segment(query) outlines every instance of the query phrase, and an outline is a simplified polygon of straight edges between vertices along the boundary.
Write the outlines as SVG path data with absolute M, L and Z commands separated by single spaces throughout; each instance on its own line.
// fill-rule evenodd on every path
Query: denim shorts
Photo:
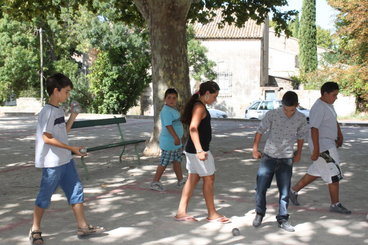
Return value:
M 35 202 L 35 205 L 41 208 L 48 208 L 53 194 L 59 186 L 62 188 L 70 205 L 74 204 L 83 203 L 84 199 L 83 187 L 76 169 L 74 160 L 72 158 L 70 162 L 61 166 L 50 168 L 42 168 L 42 176 L 40 185 L 40 189 Z
M 182 148 L 178 148 L 180 149 L 170 151 L 162 150 L 161 153 L 160 161 L 160 165 L 164 167 L 167 167 L 168 164 L 174 161 L 181 163 L 182 162 L 183 154 Z

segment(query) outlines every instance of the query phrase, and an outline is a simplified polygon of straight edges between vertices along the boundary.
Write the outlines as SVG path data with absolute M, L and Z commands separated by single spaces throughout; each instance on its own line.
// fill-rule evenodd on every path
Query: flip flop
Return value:
M 214 219 L 208 219 L 207 217 L 207 221 L 213 223 L 217 223 L 226 224 L 231 222 L 232 221 L 228 218 L 224 216 L 221 216 L 221 217 Z
M 199 221 L 192 216 L 186 216 L 178 218 L 176 216 L 174 217 L 176 221 L 183 222 L 196 222 Z

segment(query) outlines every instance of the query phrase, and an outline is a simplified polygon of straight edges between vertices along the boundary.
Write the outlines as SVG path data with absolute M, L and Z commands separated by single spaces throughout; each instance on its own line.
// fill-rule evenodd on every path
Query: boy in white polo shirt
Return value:
M 74 121 L 78 114 L 73 111 L 66 123 L 64 116 L 64 110 L 58 106 L 67 100 L 73 85 L 69 78 L 62 74 L 58 73 L 46 79 L 46 88 L 49 95 L 49 101 L 43 108 L 39 114 L 37 126 L 35 164 L 36 168 L 42 168 L 42 175 L 39 192 L 36 199 L 34 208 L 33 221 L 29 236 L 31 244 L 44 244 L 41 229 L 41 221 L 45 210 L 49 205 L 53 194 L 59 186 L 63 189 L 68 201 L 71 206 L 77 222 L 77 235 L 81 237 L 103 232 L 105 228 L 96 226 L 88 225 L 85 218 L 83 202 L 84 198 L 83 187 L 78 175 L 73 158 L 71 153 L 81 156 L 86 156 L 80 152 L 81 146 L 68 146 L 68 138 L 67 134 L 70 130 Z
M 315 102 L 310 111 L 310 129 L 309 145 L 311 152 L 311 159 L 313 162 L 306 173 L 290 190 L 290 200 L 295 205 L 300 205 L 297 199 L 299 190 L 311 183 L 319 177 L 328 184 L 331 202 L 330 211 L 345 214 L 351 214 L 351 211 L 344 207 L 339 201 L 339 182 L 342 178 L 342 173 L 339 164 L 339 156 L 337 150 L 343 143 L 343 136 L 337 120 L 337 116 L 333 106 L 333 104 L 337 98 L 339 87 L 337 83 L 333 82 L 325 82 L 321 88 L 321 97 Z

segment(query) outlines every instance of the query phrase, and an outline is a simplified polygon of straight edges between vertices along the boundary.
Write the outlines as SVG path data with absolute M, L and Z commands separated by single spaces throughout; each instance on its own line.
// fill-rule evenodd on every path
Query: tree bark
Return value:
M 187 55 L 186 26 L 187 16 L 192 0 L 133 0 L 145 20 L 149 28 L 152 60 L 152 77 L 154 116 L 154 125 L 153 132 L 144 152 L 145 155 L 158 155 L 160 151 L 159 144 L 158 144 L 161 127 L 159 116 L 160 111 L 163 105 L 164 93 L 167 88 L 173 87 L 178 91 L 179 95 L 178 105 L 180 110 L 183 106 L 190 96 L 190 85 Z

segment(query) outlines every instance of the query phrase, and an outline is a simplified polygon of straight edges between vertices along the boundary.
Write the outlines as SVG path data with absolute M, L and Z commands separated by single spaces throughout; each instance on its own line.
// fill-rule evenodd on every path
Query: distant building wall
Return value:
M 339 94 L 337 99 L 334 104 L 334 107 L 336 112 L 338 116 L 348 116 L 354 114 L 356 110 L 355 97 L 356 96 L 348 96 L 340 94 Z M 298 94 L 299 100 L 299 104 L 303 107 L 309 109 L 310 109 L 317 99 L 321 97 L 320 91 L 318 90 L 293 90 Z M 280 95 L 280 100 L 281 99 L 284 93 Z
M 230 41 L 228 40 L 201 40 L 201 42 L 208 50 L 207 57 L 216 63 L 215 71 L 218 76 L 216 80 L 219 84 L 220 88 L 220 92 L 216 103 L 213 107 L 227 112 L 229 117 L 244 117 L 244 111 L 247 106 L 254 98 L 259 96 L 261 89 L 260 90 L 261 70 L 261 48 L 262 42 L 258 39 L 250 39 L 240 40 L 234 39 Z M 191 80 L 191 87 L 195 87 L 195 81 Z

